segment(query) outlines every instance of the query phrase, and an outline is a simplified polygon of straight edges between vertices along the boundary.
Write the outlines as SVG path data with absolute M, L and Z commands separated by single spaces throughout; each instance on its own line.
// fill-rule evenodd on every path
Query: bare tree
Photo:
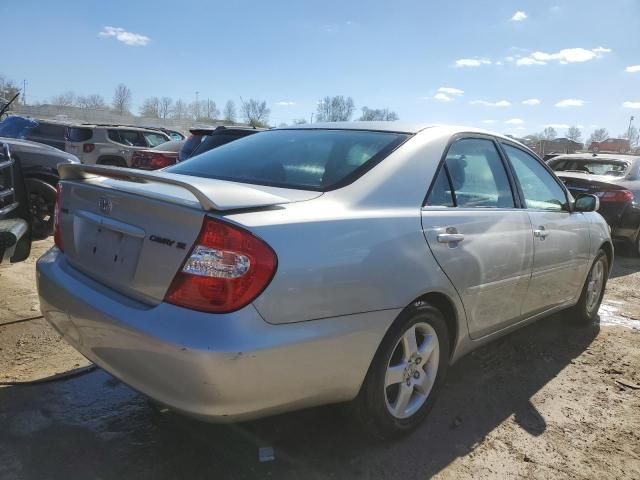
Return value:
M 588 143 L 590 144 L 594 142 L 600 142 L 604 141 L 609 138 L 609 134 L 607 130 L 604 128 L 599 128 L 594 131 L 591 135 Z
M 355 110 L 355 105 L 353 99 L 350 97 L 337 96 L 331 97 L 327 96 L 318 102 L 317 111 L 317 117 L 318 121 L 332 122 L 339 121 L 349 121 L 351 118 Z
M 582 143 L 582 135 L 581 131 L 578 127 L 574 126 L 572 126 L 566 131 L 566 136 L 568 139 L 578 143 Z
M 209 99 L 208 98 L 205 102 L 203 111 L 207 119 L 212 120 L 217 120 L 220 116 L 220 112 L 215 102 Z
M 235 104 L 232 100 L 228 100 L 225 105 L 223 114 L 224 116 L 224 120 L 231 123 L 235 123 L 237 114 Z
M 7 79 L 3 76 L 0 76 L 0 97 L 4 97 L 8 101 L 21 91 L 18 86 L 11 80 Z
M 186 103 L 181 99 L 175 101 L 173 109 L 171 114 L 172 118 L 177 119 L 182 119 L 188 117 L 188 107 Z
M 55 96 L 50 99 L 50 104 L 61 107 L 69 107 L 73 106 L 76 102 L 76 94 L 70 90 L 66 92 Z
M 637 127 L 631 126 L 625 133 L 620 135 L 620 138 L 624 138 L 629 140 L 630 146 L 632 148 L 636 148 L 640 146 L 640 133 Z
M 366 106 L 362 108 L 362 114 L 359 120 L 362 121 L 396 121 L 399 119 L 398 115 L 394 112 L 386 108 L 382 109 L 370 109 Z
M 270 110 L 267 106 L 266 101 L 261 101 L 254 99 L 250 99 L 246 102 L 241 99 L 241 112 L 244 120 L 250 125 L 256 127 L 263 127 L 268 125 Z
M 163 119 L 165 119 L 170 115 L 173 105 L 173 100 L 169 97 L 165 96 L 160 99 L 159 108 L 159 117 Z
M 541 135 L 544 140 L 554 140 L 557 136 L 557 132 L 554 127 L 548 126 L 543 130 L 542 135 Z
M 123 84 L 119 84 L 115 89 L 113 98 L 112 105 L 115 111 L 121 115 L 128 114 L 130 110 L 132 99 L 132 92 L 127 86 Z
M 140 108 L 140 115 L 144 117 L 157 118 L 161 118 L 161 100 L 157 97 L 152 97 L 144 100 L 143 104 Z

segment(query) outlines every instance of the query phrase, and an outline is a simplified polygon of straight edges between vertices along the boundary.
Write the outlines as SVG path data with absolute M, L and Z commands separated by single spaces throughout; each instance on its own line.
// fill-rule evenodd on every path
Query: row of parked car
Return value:
M 258 132 L 260 129 L 238 126 L 226 127 L 222 126 L 192 129 L 188 138 L 179 131 L 161 128 L 108 124 L 90 124 L 33 119 L 20 116 L 10 116 L 0 123 L 0 139 L 11 148 L 13 159 L 21 163 L 29 197 L 34 238 L 44 238 L 53 232 L 53 216 L 56 196 L 55 189 L 59 179 L 58 165 L 68 163 L 96 164 L 152 170 L 163 168 L 239 138 Z

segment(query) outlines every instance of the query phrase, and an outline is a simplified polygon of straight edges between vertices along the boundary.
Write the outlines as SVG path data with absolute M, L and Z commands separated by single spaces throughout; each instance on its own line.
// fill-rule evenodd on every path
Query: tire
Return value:
M 404 310 L 388 331 L 375 355 L 359 394 L 353 402 L 352 409 L 357 420 L 369 434 L 379 438 L 392 438 L 409 432 L 419 425 L 428 415 L 443 384 L 449 361 L 449 334 L 441 312 L 437 309 L 425 303 L 419 302 Z M 408 354 L 405 345 L 412 335 L 417 348 Z
M 103 157 L 98 160 L 98 164 L 101 165 L 113 166 L 122 167 L 127 167 L 126 161 L 123 158 L 119 157 Z
M 585 326 L 590 325 L 595 321 L 605 291 L 609 270 L 609 263 L 608 258 L 604 250 L 600 249 L 592 265 L 588 275 L 585 281 L 579 301 L 573 308 L 573 317 L 576 323 Z
M 25 182 L 29 198 L 31 221 L 32 238 L 35 240 L 41 240 L 53 234 L 53 227 L 56 196 L 56 189 L 48 183 L 40 179 L 26 177 Z

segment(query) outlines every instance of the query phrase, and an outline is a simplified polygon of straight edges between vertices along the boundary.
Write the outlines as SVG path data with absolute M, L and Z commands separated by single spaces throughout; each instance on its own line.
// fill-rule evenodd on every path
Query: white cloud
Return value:
M 432 97 L 436 100 L 444 102 L 449 102 L 453 100 L 451 97 L 444 93 L 437 93 Z
M 582 107 L 586 103 L 584 100 L 578 99 L 565 99 L 560 101 L 555 104 L 556 107 L 564 108 L 569 107 Z
M 129 32 L 120 27 L 105 26 L 102 31 L 97 34 L 102 37 L 115 37 L 119 41 L 127 45 L 134 46 L 145 46 L 149 43 L 151 39 L 144 35 L 136 33 Z
M 469 102 L 470 105 L 477 105 L 495 107 L 507 107 L 511 105 L 511 103 L 510 102 L 506 100 L 502 100 L 497 102 L 491 102 L 483 100 L 474 100 Z
M 291 106 L 295 105 L 295 102 L 289 101 L 280 101 L 276 103 L 276 104 L 280 106 Z
M 623 104 L 624 109 L 625 108 L 634 109 L 640 109 L 640 101 L 638 102 L 626 101 Z
M 489 65 L 492 63 L 491 60 L 482 58 L 465 58 L 461 59 L 457 59 L 455 63 L 456 67 L 478 67 L 482 65 Z
M 586 62 L 600 57 L 604 54 L 612 52 L 610 48 L 598 47 L 593 49 L 573 48 L 563 49 L 555 53 L 549 53 L 540 51 L 536 51 L 527 56 L 517 59 L 516 64 L 521 66 L 536 65 L 543 65 L 555 60 L 561 64 L 578 63 Z
M 437 91 L 438 93 L 442 93 L 452 95 L 463 95 L 464 91 L 460 89 L 452 87 L 440 87 Z
M 513 21 L 517 22 L 525 20 L 527 18 L 528 18 L 527 14 L 523 11 L 516 11 L 514 15 L 512 16 L 511 21 Z
M 530 98 L 532 99 L 527 99 L 522 101 L 521 103 L 525 105 L 538 105 L 541 103 L 539 99 L 535 98 Z
M 482 120 L 482 123 L 485 124 L 492 124 L 496 123 L 496 121 L 491 119 L 485 119 L 487 120 Z
M 570 126 L 566 124 L 545 124 L 547 125 L 543 125 L 543 127 L 550 127 L 556 129 L 568 129 Z
M 523 120 L 519 118 L 514 118 L 507 120 L 504 122 L 505 124 L 516 125 L 521 125 L 525 123 L 524 120 Z
M 640 65 L 633 65 L 625 68 L 625 71 L 629 73 L 633 73 L 640 72 Z

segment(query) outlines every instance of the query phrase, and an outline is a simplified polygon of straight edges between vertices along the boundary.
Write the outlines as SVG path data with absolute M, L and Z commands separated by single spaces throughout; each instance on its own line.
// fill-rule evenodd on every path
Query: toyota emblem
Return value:
M 110 214 L 112 210 L 112 201 L 108 198 L 104 197 L 100 197 L 98 201 L 98 206 L 101 212 L 105 214 Z

